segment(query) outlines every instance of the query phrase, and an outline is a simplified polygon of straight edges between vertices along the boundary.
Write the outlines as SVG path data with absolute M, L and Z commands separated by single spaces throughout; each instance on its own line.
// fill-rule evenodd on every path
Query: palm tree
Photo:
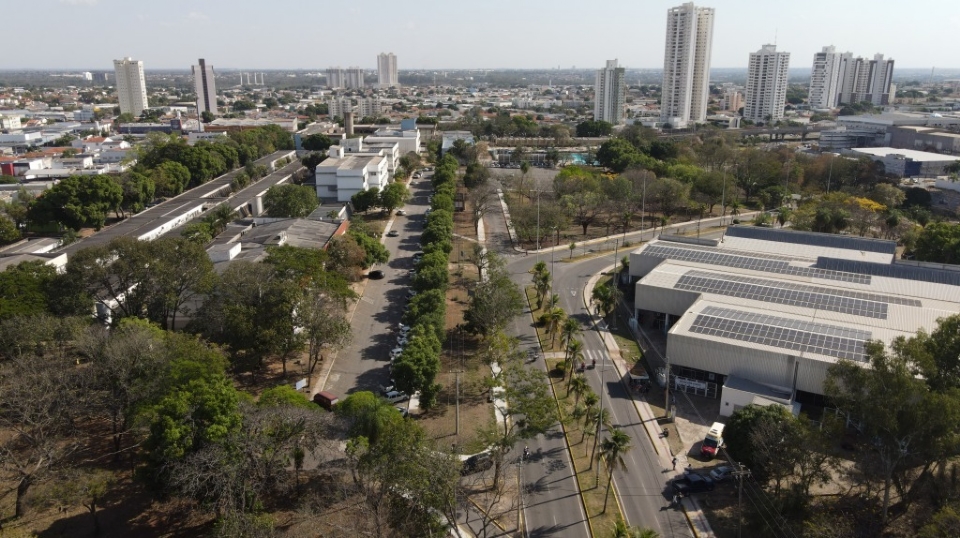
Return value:
M 575 375 L 567 387 L 567 393 L 573 393 L 575 397 L 575 405 L 578 405 L 580 399 L 590 388 L 588 383 L 583 375 Z
M 585 415 L 586 409 L 583 405 L 577 404 L 571 411 L 567 418 L 574 424 L 579 424 Z
M 597 394 L 593 392 L 589 392 L 583 396 L 583 403 L 585 407 L 583 418 L 583 426 L 581 432 L 582 432 L 581 443 L 583 442 L 587 433 L 591 430 L 590 426 L 596 414 L 596 406 L 599 401 L 599 398 Z
M 618 287 L 609 283 L 604 283 L 594 288 L 592 294 L 592 300 L 598 303 L 599 308 L 605 318 L 609 317 L 610 313 L 614 311 L 619 300 L 621 294 Z
M 565 361 L 567 365 L 567 370 L 571 371 L 571 377 L 568 381 L 568 392 L 569 390 L 569 384 L 573 377 L 574 370 L 577 363 L 584 360 L 585 356 L 582 342 L 578 340 L 573 340 L 567 345 L 566 357 Z
M 731 216 L 735 218 L 739 216 L 741 212 L 740 209 L 742 206 L 738 200 L 733 200 L 730 204 L 730 212 Z
M 565 348 L 565 361 L 569 351 L 569 346 L 574 339 L 581 331 L 579 322 L 575 318 L 568 317 L 564 322 L 561 328 L 561 346 Z
M 615 469 L 619 468 L 626 471 L 626 466 L 622 456 L 631 448 L 631 437 L 625 432 L 618 428 L 613 428 L 610 432 L 610 436 L 601 443 L 601 452 L 596 456 L 606 462 L 608 474 L 608 482 L 602 514 L 606 512 L 612 481 L 612 475 Z
M 543 273 L 535 273 L 533 277 L 534 285 L 537 297 L 537 309 L 543 308 L 543 300 L 550 288 L 551 282 L 551 276 L 549 272 L 545 272 Z
M 592 462 L 596 457 L 596 451 L 600 432 L 602 428 L 606 428 L 609 430 L 611 426 L 611 417 L 609 409 L 604 408 L 597 411 L 593 422 L 596 426 L 595 436 L 591 456 L 591 469 L 592 467 Z
M 546 308 L 549 309 L 555 308 L 559 305 L 560 299 L 559 294 L 553 293 L 546 301 Z
M 566 315 L 562 308 L 555 307 L 541 315 L 541 319 L 546 326 L 548 334 L 551 334 L 551 349 L 554 345 L 556 336 L 563 321 L 566 317 Z

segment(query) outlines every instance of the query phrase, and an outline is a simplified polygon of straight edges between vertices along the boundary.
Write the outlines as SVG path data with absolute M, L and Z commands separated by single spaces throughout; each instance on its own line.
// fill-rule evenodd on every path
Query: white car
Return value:
M 405 393 L 400 391 L 391 391 L 385 394 L 384 393 L 384 398 L 391 403 L 394 404 L 402 402 L 409 400 L 409 396 Z
M 398 346 L 403 346 L 407 345 L 408 341 L 408 339 L 406 335 L 401 335 L 403 336 L 398 337 L 397 342 Z
M 403 351 L 403 347 L 397 347 L 390 351 L 390 360 L 392 361 L 394 360 L 401 355 Z

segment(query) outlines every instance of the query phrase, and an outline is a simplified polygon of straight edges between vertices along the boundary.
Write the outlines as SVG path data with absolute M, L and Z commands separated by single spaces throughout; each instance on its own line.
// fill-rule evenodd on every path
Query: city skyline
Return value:
M 44 21 L 45 35 L 31 49 L 30 55 L 14 55 L 0 60 L 0 69 L 108 69 L 111 58 L 127 56 L 139 58 L 152 69 L 188 69 L 198 57 L 216 58 L 219 69 L 322 69 L 337 65 L 353 65 L 375 70 L 377 54 L 388 49 L 403 59 L 403 70 L 464 68 L 537 69 L 556 67 L 586 69 L 602 67 L 604 58 L 620 58 L 620 65 L 630 69 L 662 68 L 664 35 L 663 14 L 680 1 L 607 2 L 599 9 L 578 12 L 560 2 L 530 1 L 521 4 L 492 0 L 485 12 L 511 14 L 507 17 L 478 18 L 473 8 L 430 1 L 417 2 L 415 8 L 377 0 L 347 10 L 360 16 L 366 9 L 378 14 L 364 34 L 378 37 L 361 39 L 346 25 L 329 24 L 324 30 L 327 41 L 352 43 L 351 47 L 326 49 L 319 55 L 306 36 L 298 47 L 275 37 L 252 16 L 263 8 L 242 0 L 234 2 L 173 0 L 163 4 L 120 4 L 118 0 L 42 0 L 57 15 Z M 957 68 L 960 62 L 948 48 L 936 46 L 939 34 L 960 30 L 960 11 L 948 0 L 920 0 L 904 11 L 882 2 L 865 9 L 861 5 L 812 0 L 795 10 L 784 10 L 782 5 L 754 0 L 725 0 L 696 4 L 716 9 L 713 68 L 746 68 L 746 59 L 758 42 L 776 43 L 781 50 L 791 50 L 796 67 L 812 63 L 814 54 L 830 44 L 841 50 L 856 50 L 868 57 L 879 51 L 896 60 L 898 68 Z M 109 43 L 77 48 L 66 41 L 77 26 L 112 28 Z M 295 13 L 298 21 L 324 16 L 322 6 L 281 0 L 270 5 L 274 14 Z M 34 15 L 35 6 L 19 3 L 4 9 L 11 20 L 24 20 Z M 204 39 L 170 40 L 170 34 L 178 30 Z M 509 20 L 518 31 L 497 31 L 496 24 Z M 592 36 L 586 29 L 603 28 L 602 40 Z M 929 20 L 939 23 L 931 32 Z M 607 17 L 613 9 L 618 17 Z

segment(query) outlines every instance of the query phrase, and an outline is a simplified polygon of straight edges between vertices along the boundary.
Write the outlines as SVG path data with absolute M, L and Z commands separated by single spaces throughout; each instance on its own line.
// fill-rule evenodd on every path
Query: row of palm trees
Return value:
M 612 427 L 610 411 L 598 406 L 600 399 L 590 386 L 585 376 L 576 372 L 576 365 L 585 362 L 584 344 L 578 337 L 582 331 L 580 323 L 559 307 L 559 294 L 551 294 L 552 279 L 545 262 L 541 261 L 533 267 L 533 282 L 537 297 L 537 307 L 545 310 L 540 318 L 551 338 L 552 349 L 558 336 L 564 352 L 562 372 L 567 381 L 565 398 L 574 395 L 574 407 L 568 419 L 581 427 L 581 442 L 585 445 L 586 435 L 594 435 L 594 441 L 590 458 L 590 470 L 594 461 L 598 462 L 597 470 L 599 483 L 600 460 L 606 463 L 607 481 L 603 510 L 607 510 L 612 482 L 613 472 L 617 469 L 627 470 L 623 455 L 631 449 L 631 437 L 620 428 Z M 595 288 L 592 296 L 606 316 L 613 311 L 620 298 L 619 288 L 614 284 L 604 284 Z M 614 537 L 641 536 L 645 538 L 656 538 L 657 533 L 649 530 L 629 527 L 620 519 L 614 531 Z M 608 436 L 598 444 L 601 428 L 607 428 Z

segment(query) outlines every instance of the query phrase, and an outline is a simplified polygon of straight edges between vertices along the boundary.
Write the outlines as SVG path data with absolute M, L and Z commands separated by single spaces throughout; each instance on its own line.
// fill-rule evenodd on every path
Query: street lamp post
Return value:
M 722 213 L 721 217 L 720 226 L 723 227 L 724 223 L 726 210 L 725 201 L 726 179 L 727 179 L 725 167 L 722 169 L 723 175 L 722 197 L 721 199 Z

